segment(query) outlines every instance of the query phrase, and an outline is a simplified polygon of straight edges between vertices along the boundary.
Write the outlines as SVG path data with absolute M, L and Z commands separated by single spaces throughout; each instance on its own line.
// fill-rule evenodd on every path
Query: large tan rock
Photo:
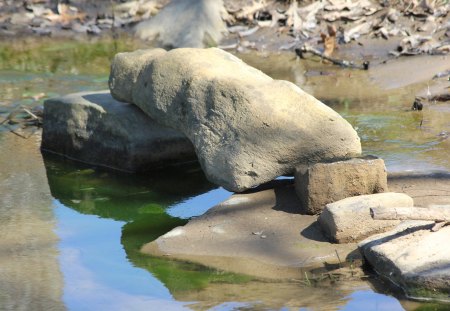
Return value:
M 209 180 L 230 190 L 239 192 L 271 180 L 281 175 L 293 173 L 298 164 L 355 156 L 361 153 L 360 139 L 353 127 L 337 113 L 290 82 L 275 80 L 246 64 L 236 57 L 219 49 L 178 49 L 163 53 L 160 49 L 117 54 L 113 62 L 110 78 L 110 89 L 114 97 L 135 104 L 158 122 L 181 131 L 192 141 L 203 169 Z
M 130 172 L 144 171 L 164 166 L 196 160 L 195 152 L 191 143 L 184 135 L 172 129 L 160 125 L 145 114 L 136 106 L 118 101 L 112 98 L 108 90 L 107 91 L 91 92 L 76 93 L 52 99 L 46 100 L 44 106 L 44 122 L 41 146 L 43 150 L 62 155 L 71 159 L 94 165 Z
M 356 158 L 348 160 L 329 162 L 317 163 L 310 165 L 303 165 L 296 168 L 295 178 L 296 192 L 300 199 L 303 211 L 308 214 L 318 214 L 325 208 L 326 204 L 331 203 L 349 197 L 367 194 L 379 193 L 387 191 L 387 175 L 384 160 L 369 156 L 364 158 Z
M 413 199 L 408 195 L 401 193 L 390 193 L 382 193 L 350 197 L 327 205 L 319 217 L 318 221 L 327 237 L 333 241 L 339 243 L 357 242 L 371 235 L 387 231 L 393 228 L 401 222 L 397 220 L 373 220 L 370 214 L 370 208 L 377 207 L 413 207 Z

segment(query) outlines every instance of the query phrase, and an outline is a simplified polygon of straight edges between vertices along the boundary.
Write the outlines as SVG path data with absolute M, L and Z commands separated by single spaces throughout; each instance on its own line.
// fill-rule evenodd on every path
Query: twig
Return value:
M 339 267 L 342 268 L 342 263 L 339 255 L 337 250 L 335 248 L 335 252 L 337 256 L 339 263 Z
M 32 117 L 34 120 L 39 120 L 40 118 L 33 113 L 27 109 L 26 108 L 22 108 L 22 110 Z
M 333 64 L 345 67 L 366 70 L 368 70 L 370 65 L 369 61 L 365 61 L 362 65 L 355 64 L 354 62 L 350 61 L 337 59 L 326 55 L 318 50 L 306 44 L 301 47 L 295 49 L 296 54 L 301 58 L 304 58 L 304 53 L 310 53 L 318 56 L 333 63 Z
M 311 286 L 312 285 L 309 279 L 306 271 L 304 272 L 306 281 L 309 286 Z

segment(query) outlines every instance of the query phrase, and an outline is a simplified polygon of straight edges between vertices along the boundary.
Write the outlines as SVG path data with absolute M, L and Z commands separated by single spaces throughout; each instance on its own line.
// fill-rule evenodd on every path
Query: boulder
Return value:
M 435 222 L 423 221 L 405 221 L 392 231 L 370 237 L 359 244 L 360 251 L 377 272 L 402 288 L 408 296 L 412 298 L 439 299 L 449 301 L 450 293 L 450 246 L 448 242 L 450 235 L 450 226 L 445 226 L 435 233 L 430 230 Z
M 357 242 L 372 235 L 390 230 L 401 222 L 397 220 L 373 220 L 370 214 L 370 208 L 377 207 L 413 207 L 413 199 L 408 195 L 401 193 L 379 193 L 377 194 L 356 196 L 347 198 L 327 205 L 319 217 L 318 221 L 327 237 L 333 241 L 339 243 Z
M 164 52 L 153 50 L 117 54 L 114 58 L 109 82 L 112 95 L 118 99 L 134 103 L 159 123 L 180 130 L 190 139 L 194 146 L 201 165 L 209 180 L 229 190 L 239 192 L 271 180 L 281 175 L 292 174 L 299 164 L 339 158 L 347 158 L 361 153 L 360 139 L 350 124 L 334 111 L 290 82 L 273 79 L 243 62 L 235 56 L 216 48 L 206 49 L 186 49 Z
M 316 163 L 309 165 L 301 165 L 296 168 L 295 176 L 296 192 L 300 199 L 303 211 L 308 214 L 318 214 L 325 208 L 326 204 L 331 203 L 349 197 L 367 194 L 379 193 L 387 191 L 387 175 L 385 165 L 383 160 L 372 156 L 368 156 L 363 158 L 356 158 L 348 160 L 329 162 Z
M 158 124 L 134 105 L 120 102 L 112 98 L 109 91 L 70 94 L 66 96 L 46 100 L 44 104 L 44 122 L 41 146 L 42 150 L 62 155 L 69 158 L 90 164 L 131 172 L 143 171 L 176 163 L 192 161 L 196 159 L 194 149 L 190 141 L 181 133 Z

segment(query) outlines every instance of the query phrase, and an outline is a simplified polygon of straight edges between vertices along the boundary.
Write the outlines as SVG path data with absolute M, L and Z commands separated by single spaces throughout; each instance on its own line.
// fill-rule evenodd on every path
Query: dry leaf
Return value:
M 46 93 L 38 93 L 40 94 L 33 95 L 32 98 L 33 100 L 37 101 L 47 96 Z
M 324 50 L 323 54 L 326 56 L 330 57 L 334 51 L 336 44 L 336 30 L 335 26 L 329 25 L 327 27 L 328 35 L 323 33 L 320 34 L 321 37 L 324 44 Z
M 265 0 L 254 0 L 256 1 L 252 1 L 252 5 L 246 6 L 242 8 L 237 12 L 235 14 L 236 19 L 240 20 L 245 19 L 250 20 L 248 21 L 253 21 L 253 17 L 255 13 L 267 7 L 267 4 Z
M 288 10 L 285 13 L 287 17 L 286 25 L 290 27 L 292 27 L 293 33 L 296 34 L 300 33 L 302 26 L 302 20 L 298 12 L 298 8 L 297 1 L 293 1 L 290 6 Z
M 370 22 L 364 22 L 344 32 L 344 42 L 348 43 L 349 42 L 354 39 L 358 38 L 362 35 L 369 33 L 372 28 L 372 23 Z

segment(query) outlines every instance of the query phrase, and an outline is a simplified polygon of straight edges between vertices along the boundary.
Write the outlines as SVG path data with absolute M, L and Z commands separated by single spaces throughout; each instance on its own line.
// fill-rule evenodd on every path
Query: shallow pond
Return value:
M 292 310 L 449 310 L 449 305 L 422 304 L 406 301 L 392 288 L 372 277 L 363 280 L 307 285 L 297 282 L 271 282 L 247 276 L 214 270 L 188 263 L 145 256 L 138 251 L 141 246 L 227 198 L 230 193 L 209 183 L 197 165 L 156 172 L 145 176 L 132 176 L 103 171 L 50 156 L 42 157 L 39 151 L 39 132 L 27 139 L 15 136 L 4 125 L 0 132 L 0 310 Z M 390 171 L 410 169 L 437 169 L 450 170 L 449 145 L 445 134 L 450 131 L 450 107 L 436 103 L 421 112 L 409 111 L 415 93 L 423 84 L 389 90 L 376 85 L 368 73 L 349 70 L 339 70 L 313 62 L 298 62 L 290 55 L 265 57 L 242 55 L 245 60 L 276 78 L 291 80 L 324 101 L 339 112 L 356 127 L 362 139 L 364 152 L 384 157 Z M 27 42 L 14 45 L 0 45 L 0 113 L 1 119 L 18 106 L 32 107 L 41 104 L 45 98 L 76 91 L 106 89 L 110 58 L 118 51 L 135 49 L 138 45 L 128 40 L 85 43 L 61 41 L 50 45 Z

